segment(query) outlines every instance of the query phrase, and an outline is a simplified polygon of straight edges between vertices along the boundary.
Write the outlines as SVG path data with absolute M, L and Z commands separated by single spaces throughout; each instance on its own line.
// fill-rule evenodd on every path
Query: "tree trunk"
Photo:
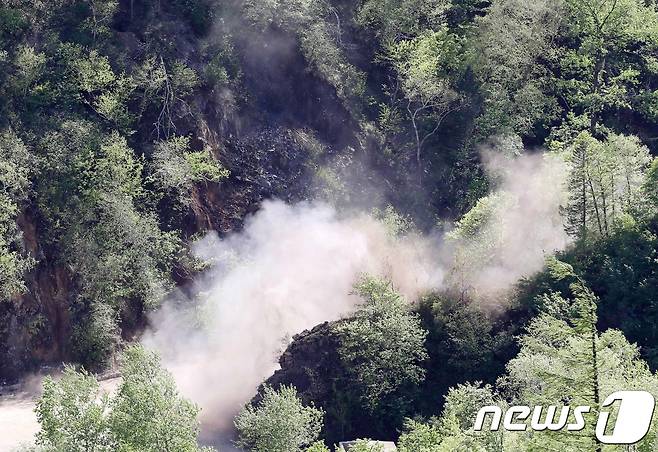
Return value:
M 597 336 L 596 323 L 592 320 L 591 342 L 593 370 L 592 382 L 593 386 L 593 393 L 594 401 L 596 408 L 598 414 L 600 411 L 600 394 L 599 389 L 598 366 L 598 359 L 596 343 Z M 602 452 L 602 447 L 595 438 L 595 440 L 597 443 L 597 452 Z M 591 308 L 594 312 L 596 308 L 594 301 L 591 302 L 592 306 Z M 595 314 L 592 311 L 592 319 L 594 319 Z
M 590 116 L 590 132 L 592 136 L 596 136 L 596 129 L 598 124 L 599 114 L 598 110 L 599 106 L 597 105 L 598 101 L 597 97 L 599 93 L 601 84 L 600 82 L 601 74 L 603 70 L 605 63 L 605 57 L 599 53 L 597 60 L 594 67 L 592 93 L 594 96 L 595 105 L 592 108 Z

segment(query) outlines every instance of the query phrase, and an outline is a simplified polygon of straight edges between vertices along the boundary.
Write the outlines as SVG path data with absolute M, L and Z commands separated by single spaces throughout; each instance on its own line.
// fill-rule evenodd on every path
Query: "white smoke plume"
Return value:
M 190 309 L 183 295 L 166 303 L 151 319 L 152 328 L 144 335 L 143 342 L 160 353 L 166 366 L 173 374 L 183 394 L 201 405 L 204 437 L 230 434 L 233 417 L 254 394 L 259 384 L 275 370 L 277 358 L 290 336 L 325 321 L 335 320 L 349 314 L 359 301 L 349 292 L 361 273 L 386 276 L 407 299 L 413 300 L 422 292 L 445 287 L 456 253 L 470 246 L 470 242 L 457 241 L 447 247 L 439 234 L 423 236 L 415 234 L 399 237 L 391 235 L 384 224 L 365 214 L 341 216 L 330 206 L 314 203 L 291 205 L 278 201 L 266 201 L 256 214 L 247 219 L 243 230 L 221 238 L 211 233 L 196 245 L 196 254 L 212 263 L 211 269 L 195 284 L 195 292 L 202 300 L 199 310 Z M 489 166 L 502 177 L 498 189 L 511 193 L 517 201 L 496 212 L 492 220 L 509 230 L 503 245 L 495 248 L 487 267 L 465 274 L 469 284 L 481 290 L 509 288 L 517 279 L 541 269 L 545 254 L 566 245 L 561 222 L 552 217 L 558 212 L 562 184 L 546 179 L 560 169 L 538 157 L 521 157 L 511 160 L 489 159 Z
M 448 243 L 452 248 L 452 269 L 447 279 L 462 292 L 469 292 L 471 298 L 504 299 L 508 289 L 521 278 L 532 275 L 543 267 L 546 256 L 565 248 L 570 240 L 564 229 L 560 207 L 563 203 L 566 169 L 564 161 L 552 154 L 525 154 L 514 157 L 486 150 L 482 156 L 489 174 L 495 182 L 495 189 L 480 201 L 461 221 L 456 229 L 448 234 Z
M 402 294 L 412 299 L 422 292 L 442 285 L 442 270 L 434 264 L 437 249 L 431 239 L 414 235 L 401 239 L 392 238 L 383 224 L 363 214 L 340 219 L 332 208 L 319 204 L 288 205 L 278 201 L 267 201 L 259 212 L 247 220 L 243 231 L 219 240 L 213 233 L 197 244 L 197 253 L 204 258 L 214 260 L 216 265 L 197 286 L 205 297 L 200 313 L 195 316 L 169 303 L 152 318 L 153 330 L 144 337 L 144 343 L 159 350 L 165 364 L 174 375 L 182 392 L 202 406 L 202 423 L 222 430 L 230 428 L 232 418 L 243 404 L 253 396 L 258 385 L 275 370 L 275 364 L 285 338 L 328 320 L 334 320 L 349 313 L 359 300 L 349 293 L 358 275 L 363 272 L 389 277 Z

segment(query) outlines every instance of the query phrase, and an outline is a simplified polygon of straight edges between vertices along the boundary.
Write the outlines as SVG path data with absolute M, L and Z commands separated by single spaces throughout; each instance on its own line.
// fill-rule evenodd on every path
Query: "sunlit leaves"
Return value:
M 311 446 L 311 450 L 324 450 L 321 445 L 312 445 L 318 438 L 322 427 L 324 412 L 312 406 L 304 406 L 298 396 L 294 386 L 282 386 L 278 390 L 266 385 L 263 389 L 262 399 L 256 406 L 248 405 L 235 417 L 235 426 L 239 434 L 238 445 L 254 452 L 301 452 L 307 446 Z

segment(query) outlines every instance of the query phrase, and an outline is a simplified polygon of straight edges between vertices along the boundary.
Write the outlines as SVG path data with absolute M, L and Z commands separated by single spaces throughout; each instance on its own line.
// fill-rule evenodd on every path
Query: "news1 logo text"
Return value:
M 604 444 L 633 444 L 643 439 L 649 431 L 655 407 L 655 400 L 651 393 L 644 391 L 618 391 L 609 395 L 601 406 L 603 408 L 599 413 L 595 428 L 596 439 Z M 560 431 L 564 430 L 574 432 L 583 430 L 586 425 L 585 414 L 592 411 L 591 406 L 577 406 L 573 408 L 569 406 L 536 406 L 532 409 L 528 406 L 511 406 L 504 413 L 501 407 L 494 405 L 482 407 L 477 414 L 474 427 L 474 431 L 482 431 L 488 414 L 491 419 L 489 426 L 491 431 L 499 431 L 501 424 L 506 431 L 525 431 L 529 428 L 535 431 Z M 616 401 L 620 402 L 614 426 L 609 426 L 611 411 L 604 408 L 611 407 Z M 572 413 L 573 422 L 567 423 Z M 530 424 L 526 423 L 530 417 Z

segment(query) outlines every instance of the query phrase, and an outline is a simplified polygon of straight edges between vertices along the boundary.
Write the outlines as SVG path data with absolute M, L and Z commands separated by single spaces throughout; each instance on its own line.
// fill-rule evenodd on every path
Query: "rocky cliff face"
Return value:
M 321 141 L 329 153 L 355 142 L 353 119 L 329 85 L 309 71 L 295 37 L 275 29 L 262 32 L 249 31 L 247 25 L 236 23 L 231 25 L 240 31 L 234 35 L 237 63 L 241 71 L 240 86 L 200 86 L 185 110 L 176 113 L 176 134 L 190 137 L 196 148 L 208 147 L 216 159 L 231 172 L 229 179 L 219 184 L 200 183 L 194 186 L 187 211 L 178 213 L 179 217 L 162 219 L 182 231 L 183 240 L 212 229 L 224 234 L 241 228 L 245 217 L 256 210 L 261 200 L 273 197 L 294 201 L 307 197 L 313 180 L 313 170 L 321 157 L 314 153 L 307 139 Z M 71 359 L 70 340 L 72 329 L 71 306 L 76 296 L 76 277 L 54 252 L 43 247 L 38 212 L 28 205 L 18 222 L 23 235 L 25 249 L 36 259 L 36 265 L 25 277 L 27 291 L 8 303 L 0 303 L 0 381 L 10 381 L 41 364 L 60 363 Z M 164 18 L 161 30 L 164 37 L 174 39 L 176 57 L 200 74 L 207 70 L 199 49 L 205 44 L 175 17 Z M 129 59 L 143 50 L 142 38 L 136 31 L 112 30 Z M 148 153 L 152 124 L 138 125 L 132 146 L 138 154 Z M 123 332 L 124 339 L 133 337 L 145 320 L 141 309 L 136 309 Z M 186 269 L 175 269 L 173 279 L 181 285 L 192 277 Z
M 47 261 L 40 242 L 34 218 L 28 214 L 22 214 L 17 221 L 22 232 L 25 249 L 37 260 L 36 266 L 26 277 L 26 284 L 28 291 L 8 303 L 0 303 L 0 356 L 2 360 L 0 367 L 0 381 L 13 381 L 23 372 L 39 363 L 50 363 L 64 360 L 68 356 L 67 347 L 67 336 L 70 331 L 70 323 L 68 307 L 68 298 L 71 294 L 71 274 L 64 265 Z
M 334 330 L 335 323 L 326 322 L 294 336 L 292 341 L 279 360 L 280 368 L 264 383 L 276 387 L 283 385 L 294 385 L 305 403 L 320 400 L 326 400 L 333 390 L 331 386 L 331 376 L 336 375 L 336 371 L 341 365 L 338 353 L 339 339 Z M 258 395 L 254 401 L 258 402 Z

